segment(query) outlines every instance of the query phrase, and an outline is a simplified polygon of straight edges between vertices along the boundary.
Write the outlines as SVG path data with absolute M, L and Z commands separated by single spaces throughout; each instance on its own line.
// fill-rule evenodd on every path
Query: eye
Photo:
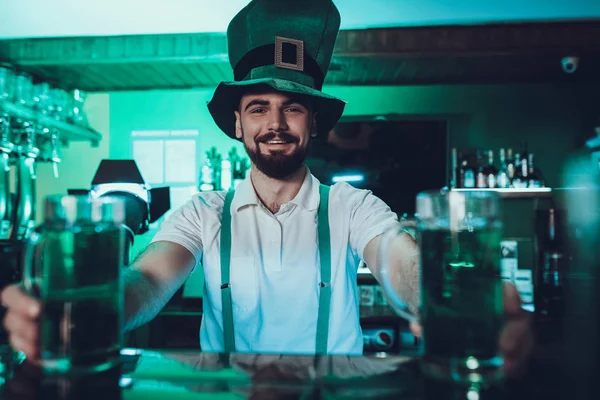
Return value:
M 255 108 L 250 111 L 250 113 L 257 114 L 255 113 L 260 113 L 266 111 L 262 108 Z
M 302 112 L 302 110 L 298 108 L 294 107 L 291 107 L 287 109 L 288 111 L 295 112 Z

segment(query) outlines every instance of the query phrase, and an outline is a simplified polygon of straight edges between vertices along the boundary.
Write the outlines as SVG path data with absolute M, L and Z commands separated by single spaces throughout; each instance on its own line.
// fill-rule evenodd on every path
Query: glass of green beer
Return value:
M 499 351 L 499 337 L 503 324 L 503 290 L 500 269 L 500 243 L 502 236 L 501 200 L 496 192 L 489 191 L 454 191 L 442 190 L 419 193 L 416 200 L 416 217 L 411 220 L 401 221 L 398 229 L 386 233 L 382 237 L 379 260 L 383 286 L 392 306 L 399 315 L 411 321 L 419 322 L 422 328 L 422 369 L 428 376 L 462 382 L 492 382 L 503 377 L 503 361 Z M 406 285 L 400 281 L 403 274 L 397 270 L 408 266 L 400 262 L 398 253 L 403 246 L 402 241 L 411 240 L 406 233 L 418 242 L 420 304 L 411 306 L 406 299 Z
M 121 278 L 125 240 L 123 226 L 125 207 L 122 200 L 108 197 L 95 198 L 87 196 L 49 196 L 45 202 L 45 220 L 30 237 L 26 246 L 23 267 L 23 284 L 28 293 L 39 299 L 42 305 L 41 326 L 41 361 L 43 370 L 47 373 L 86 373 L 106 370 L 118 364 L 122 338 L 122 324 L 123 294 Z

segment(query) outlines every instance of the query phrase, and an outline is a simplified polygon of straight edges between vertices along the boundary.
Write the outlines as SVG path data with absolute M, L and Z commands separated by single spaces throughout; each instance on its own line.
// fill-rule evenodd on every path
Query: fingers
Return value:
M 534 344 L 534 338 L 532 330 L 532 324 L 530 315 L 526 311 L 522 309 L 520 297 L 515 286 L 509 283 L 504 283 L 504 310 L 506 322 L 500 336 L 499 345 L 500 350 L 504 358 L 504 366 L 506 375 L 510 377 L 517 377 L 522 375 L 525 371 L 527 366 L 527 362 L 533 350 Z
M 419 338 L 422 336 L 422 328 L 420 324 L 416 322 L 410 322 L 409 326 L 412 334 L 416 337 Z
M 38 347 L 34 344 L 19 336 L 15 334 L 11 334 L 9 338 L 9 342 L 12 348 L 16 351 L 20 351 L 24 353 L 28 359 L 32 360 L 36 360 L 39 356 Z
M 6 316 L 4 320 L 4 325 L 7 331 L 14 335 L 18 336 L 25 341 L 33 344 L 37 344 L 39 337 L 39 327 L 37 321 L 28 318 L 24 318 L 11 310 Z
M 41 307 L 38 301 L 24 293 L 20 287 L 16 285 L 10 285 L 3 290 L 0 294 L 0 301 L 2 305 L 6 307 L 12 312 L 18 313 L 33 319 L 38 318 L 41 311 Z
M 39 302 L 24 293 L 20 287 L 16 285 L 12 285 L 5 288 L 0 294 L 0 300 L 3 306 L 7 307 L 7 312 L 3 321 L 3 325 L 9 334 L 9 342 L 14 350 L 23 352 L 29 359 L 34 360 L 39 356 L 39 328 L 37 320 L 41 312 L 41 307 Z
M 522 308 L 522 303 L 518 292 L 515 286 L 511 283 L 507 282 L 503 282 L 504 313 L 507 318 L 518 316 L 522 316 L 525 312 Z

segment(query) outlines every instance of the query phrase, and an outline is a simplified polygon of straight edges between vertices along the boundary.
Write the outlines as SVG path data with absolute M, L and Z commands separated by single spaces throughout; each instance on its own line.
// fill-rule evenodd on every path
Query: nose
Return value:
M 285 115 L 283 111 L 278 111 L 280 112 L 276 112 L 270 113 L 270 119 L 268 123 L 268 126 L 269 130 L 278 131 L 286 130 L 288 128 Z

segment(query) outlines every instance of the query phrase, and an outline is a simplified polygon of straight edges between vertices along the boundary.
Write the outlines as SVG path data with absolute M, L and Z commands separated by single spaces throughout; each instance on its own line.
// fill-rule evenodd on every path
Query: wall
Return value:
M 344 116 L 397 113 L 407 116 L 437 115 L 447 117 L 450 122 L 450 145 L 457 147 L 478 146 L 486 148 L 512 147 L 517 152 L 523 139 L 528 141 L 529 150 L 535 153 L 537 164 L 543 171 L 551 186 L 558 186 L 561 163 L 567 152 L 580 144 L 582 126 L 593 111 L 593 105 L 600 101 L 599 85 L 531 85 L 372 87 L 351 87 L 333 86 L 325 87 L 324 91 L 348 101 Z M 111 94 L 110 123 L 111 138 L 110 151 L 111 158 L 126 158 L 131 156 L 130 131 L 136 129 L 197 129 L 201 132 L 198 153 L 204 158 L 204 152 L 211 146 L 216 146 L 223 155 L 233 146 L 241 147 L 238 142 L 230 139 L 217 128 L 206 108 L 206 103 L 213 94 L 212 90 L 135 92 Z
M 43 200 L 45 196 L 53 194 L 67 194 L 67 188 L 90 188 L 92 179 L 101 160 L 109 157 L 110 134 L 109 129 L 109 94 L 92 94 L 87 97 L 84 110 L 88 116 L 89 124 L 102 135 L 102 140 L 97 148 L 92 147 L 89 142 L 71 142 L 68 147 L 62 149 L 62 160 L 58 167 L 59 177 L 55 179 L 53 171 L 52 164 L 38 164 L 37 169 L 37 219 L 40 223 L 43 218 Z
M 130 139 L 132 130 L 160 130 L 183 129 L 197 129 L 200 133 L 200 144 L 197 154 L 201 155 L 204 161 L 204 153 L 212 146 L 216 146 L 219 151 L 225 155 L 234 144 L 243 154 L 243 148 L 240 143 L 229 138 L 218 130 L 207 109 L 206 104 L 212 96 L 213 90 L 185 91 L 152 91 L 111 93 L 110 122 L 110 128 L 114 135 L 110 145 L 110 158 L 126 158 L 131 157 L 131 143 Z

